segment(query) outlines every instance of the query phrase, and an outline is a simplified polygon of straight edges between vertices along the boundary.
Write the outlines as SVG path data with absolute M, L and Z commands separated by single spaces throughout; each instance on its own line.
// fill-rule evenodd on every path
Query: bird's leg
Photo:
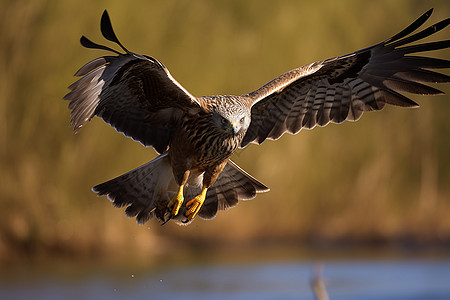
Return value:
M 219 164 L 212 168 L 205 171 L 203 178 L 203 184 L 201 193 L 191 200 L 186 203 L 187 210 L 185 214 L 189 222 L 197 215 L 201 208 L 206 198 L 207 189 L 212 186 L 220 174 L 227 163 L 228 160 L 224 160 Z
M 180 185 L 177 193 L 168 204 L 167 207 L 170 211 L 171 208 L 173 216 L 176 216 L 178 213 L 183 203 L 184 199 L 183 193 L 184 185 L 182 185 L 184 184 Z
M 201 193 L 194 198 L 185 204 L 188 209 L 186 212 L 186 216 L 190 222 L 197 214 L 205 201 L 206 195 L 208 188 L 204 187 L 203 188 L 201 192 Z
M 184 196 L 183 193 L 184 187 L 188 180 L 190 173 L 189 169 L 183 172 L 181 177 L 177 180 L 179 183 L 179 188 L 177 193 L 168 204 L 167 207 L 170 210 L 172 210 L 172 215 L 175 216 L 177 215 L 182 205 L 184 200 Z

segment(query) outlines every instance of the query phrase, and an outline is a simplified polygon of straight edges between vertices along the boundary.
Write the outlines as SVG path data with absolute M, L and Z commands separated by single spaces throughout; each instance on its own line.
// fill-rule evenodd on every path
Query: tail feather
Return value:
M 137 224 L 143 224 L 154 217 L 164 223 L 172 219 L 181 225 L 190 223 L 186 216 L 186 203 L 200 193 L 203 174 L 192 172 L 184 191 L 185 200 L 177 216 L 172 216 L 167 207 L 170 200 L 176 194 L 177 188 L 170 164 L 166 152 L 145 165 L 92 188 L 99 196 L 106 195 L 115 207 L 126 207 L 125 211 L 126 217 L 136 217 Z M 225 210 L 238 204 L 238 200 L 246 200 L 253 199 L 257 193 L 269 191 L 267 187 L 248 174 L 231 161 L 229 161 L 217 180 L 209 189 L 204 203 L 199 213 L 199 217 L 206 219 L 213 219 L 219 210 Z
M 92 190 L 100 196 L 107 195 L 109 200 L 117 207 L 122 207 L 127 206 L 125 213 L 127 217 L 136 217 L 137 223 L 143 224 L 155 216 L 163 220 L 167 212 L 166 208 L 171 190 L 175 194 L 174 181 L 171 168 L 166 159 L 166 154 L 162 154 L 150 162 L 138 168 L 118 177 L 93 187 Z
M 232 161 L 230 160 L 227 164 L 217 180 L 207 192 L 207 197 L 203 206 L 199 213 L 199 216 L 205 219 L 209 219 L 214 218 L 218 210 L 224 210 L 236 206 L 239 200 L 249 200 L 255 198 L 257 193 L 266 192 L 270 189 L 243 170 Z

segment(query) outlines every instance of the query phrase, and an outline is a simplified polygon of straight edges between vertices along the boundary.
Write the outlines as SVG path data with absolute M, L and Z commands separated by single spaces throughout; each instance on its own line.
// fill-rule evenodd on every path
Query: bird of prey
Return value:
M 309 129 L 333 123 L 358 120 L 364 111 L 380 110 L 387 104 L 404 107 L 419 106 L 400 92 L 428 95 L 443 94 L 438 90 L 423 83 L 449 82 L 450 77 L 429 69 L 450 68 L 450 61 L 416 55 L 416 53 L 449 48 L 450 40 L 411 44 L 444 29 L 450 22 L 449 18 L 413 34 L 431 16 L 431 9 L 401 32 L 378 44 L 349 54 L 316 62 L 288 71 L 254 91 L 244 95 L 222 95 L 194 97 L 173 78 L 166 67 L 155 58 L 130 52 L 120 43 L 113 30 L 108 14 L 105 9 L 101 19 L 101 32 L 106 39 L 118 45 L 123 52 L 92 42 L 83 35 L 80 41 L 84 47 L 110 51 L 111 55 L 100 57 L 87 63 L 75 73 L 80 79 L 69 86 L 70 92 L 63 98 L 70 101 L 71 124 L 76 132 L 95 115 L 103 119 L 118 131 L 144 145 L 153 147 L 159 156 L 145 165 L 92 188 L 99 195 L 107 195 L 116 207 L 126 207 L 125 214 L 143 224 L 154 216 L 164 223 L 172 219 L 181 224 L 188 224 L 197 216 L 210 220 L 221 210 L 235 206 L 239 200 L 248 200 L 269 189 L 228 159 L 237 149 L 246 147 L 250 142 L 260 144 L 267 139 L 276 140 L 285 133 L 296 134 L 303 128 Z

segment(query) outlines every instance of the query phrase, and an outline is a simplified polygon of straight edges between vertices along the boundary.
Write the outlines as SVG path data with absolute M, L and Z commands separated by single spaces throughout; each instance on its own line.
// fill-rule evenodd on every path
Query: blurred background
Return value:
M 179 82 L 194 95 L 248 93 L 288 70 L 316 61 L 355 51 L 381 41 L 400 31 L 432 6 L 435 10 L 428 25 L 450 16 L 450 1 L 343 1 L 249 0 L 205 1 L 199 0 L 111 1 L 1 0 L 0 5 L 0 224 L 0 265 L 11 267 L 51 262 L 153 263 L 163 258 L 230 259 L 231 254 L 248 258 L 258 255 L 272 256 L 279 251 L 292 251 L 312 254 L 371 251 L 375 253 L 436 251 L 447 255 L 450 251 L 450 126 L 450 85 L 437 86 L 448 95 L 434 97 L 410 96 L 422 106 L 418 109 L 385 108 L 382 112 L 365 114 L 360 121 L 302 131 L 298 136 L 286 135 L 276 142 L 268 141 L 259 146 L 252 145 L 236 153 L 232 159 L 251 174 L 271 188 L 270 192 L 221 213 L 211 222 L 197 219 L 188 227 L 169 223 L 161 227 L 155 219 L 142 226 L 125 217 L 122 209 L 115 209 L 105 197 L 99 198 L 91 191 L 91 187 L 141 165 L 155 157 L 155 152 L 117 133 L 100 119 L 95 118 L 75 135 L 69 125 L 69 111 L 63 97 L 74 80 L 73 73 L 85 63 L 106 53 L 82 48 L 78 40 L 83 34 L 97 42 L 104 43 L 99 26 L 101 13 L 107 8 L 119 39 L 131 51 L 152 56 L 163 62 Z M 437 57 L 450 59 L 449 49 L 429 54 Z M 432 40 L 449 39 L 447 29 L 434 36 Z

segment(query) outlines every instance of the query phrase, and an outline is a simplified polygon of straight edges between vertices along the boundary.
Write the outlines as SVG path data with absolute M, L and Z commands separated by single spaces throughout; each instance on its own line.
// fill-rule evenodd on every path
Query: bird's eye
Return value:
M 243 117 L 240 119 L 240 123 L 243 124 L 245 120 L 245 117 Z
M 221 124 L 224 125 L 228 122 L 227 121 L 225 118 L 221 118 Z

